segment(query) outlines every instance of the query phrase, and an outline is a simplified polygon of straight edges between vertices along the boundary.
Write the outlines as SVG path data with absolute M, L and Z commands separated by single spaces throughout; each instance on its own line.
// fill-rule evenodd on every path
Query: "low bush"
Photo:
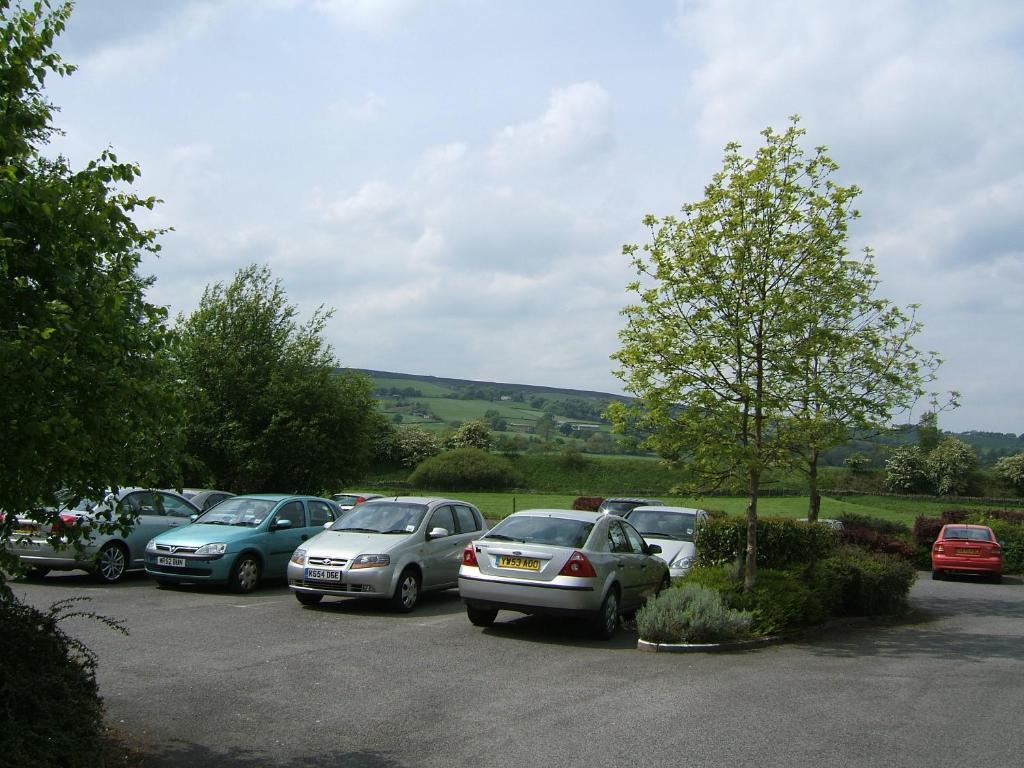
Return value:
M 890 554 L 904 559 L 911 562 L 915 561 L 917 554 L 917 548 L 908 541 L 896 535 L 884 534 L 873 528 L 856 525 L 847 525 L 841 532 L 840 538 L 844 543 L 860 546 L 866 549 Z
M 519 479 L 509 460 L 502 456 L 471 447 L 454 449 L 424 460 L 410 476 L 409 481 L 414 487 L 453 490 L 498 491 L 518 485 Z
M 820 623 L 828 617 L 829 611 L 823 606 L 817 593 L 812 590 L 797 571 L 760 569 L 754 587 L 749 593 L 741 593 L 739 607 L 749 611 L 753 618 L 752 628 L 755 633 L 763 635 L 774 635 L 812 624 Z
M 809 564 L 833 551 L 839 542 L 838 532 L 831 527 L 820 525 L 810 525 L 787 519 L 766 519 L 758 520 L 758 544 L 757 563 L 759 568 L 781 569 L 794 565 Z M 697 559 L 697 565 L 716 566 L 736 562 L 746 547 L 746 520 L 734 517 L 722 518 L 713 517 L 702 524 Z
M 687 583 L 666 590 L 650 601 L 637 612 L 636 619 L 639 638 L 651 642 L 674 643 L 698 643 L 724 641 L 746 636 L 750 630 L 752 619 L 750 614 L 729 608 L 718 591 L 698 584 Z
M 937 538 L 942 528 L 948 521 L 940 517 L 932 517 L 918 516 L 915 520 L 912 533 L 913 542 L 919 547 L 930 549 L 932 545 Z
M 852 582 L 845 586 L 843 609 L 846 615 L 870 616 L 897 613 L 905 610 L 910 590 L 916 580 L 917 572 L 914 564 L 898 557 L 877 552 L 870 552 L 855 546 L 848 546 L 840 549 L 831 557 L 839 561 L 834 563 L 819 564 L 817 568 L 833 568 L 835 573 L 848 573 L 848 569 L 853 569 Z
M 911 530 L 907 525 L 901 522 L 888 520 L 854 513 L 844 513 L 836 518 L 847 527 L 859 527 L 871 529 L 882 535 L 902 536 L 910 534 Z
M 86 647 L 63 632 L 58 625 L 60 618 L 78 614 L 68 610 L 72 601 L 57 603 L 46 614 L 9 596 L 0 600 L 0 713 L 0 762 L 11 768 L 94 767 L 102 765 L 103 708 L 95 680 L 95 657 Z

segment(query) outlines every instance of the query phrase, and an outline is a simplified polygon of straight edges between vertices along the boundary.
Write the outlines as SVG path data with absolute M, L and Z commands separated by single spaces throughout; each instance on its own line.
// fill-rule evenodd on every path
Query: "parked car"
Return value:
M 250 593 L 263 579 L 284 577 L 289 559 L 296 548 L 341 516 L 341 510 L 328 499 L 301 495 L 255 494 L 228 498 L 198 517 L 192 525 L 157 536 L 146 545 L 145 570 L 162 586 L 184 583 L 226 583 L 236 592 Z
M 52 570 L 85 570 L 94 574 L 100 582 L 113 583 L 121 580 L 127 571 L 143 569 L 146 543 L 160 533 L 189 525 L 192 516 L 201 511 L 183 496 L 171 491 L 130 488 L 106 496 L 102 501 L 84 499 L 59 511 L 60 525 L 87 529 L 79 552 L 57 525 L 48 527 L 26 518 L 17 518 L 9 548 L 29 569 L 29 576 L 42 577 Z M 127 513 L 137 516 L 126 532 L 103 532 L 102 526 Z M 50 542 L 53 537 L 66 546 L 62 548 Z
M 653 499 L 626 497 L 615 497 L 604 499 L 599 506 L 597 512 L 604 514 L 612 514 L 621 516 L 625 513 L 634 508 L 640 506 L 658 506 L 664 504 L 659 500 Z
M 206 489 L 200 489 L 186 488 L 181 491 L 181 495 L 185 496 L 189 500 L 202 511 L 206 511 L 222 501 L 235 495 L 235 494 L 225 491 Z
M 648 543 L 654 543 L 660 546 L 661 552 L 658 556 L 668 564 L 670 576 L 676 578 L 683 576 L 690 570 L 696 557 L 697 535 L 701 521 L 708 519 L 708 513 L 702 509 L 670 506 L 639 506 L 623 514 L 623 518 L 629 521 L 640 533 Z
M 348 510 L 357 505 L 373 499 L 383 498 L 381 494 L 366 492 L 350 492 L 335 493 L 330 498 L 343 510 Z
M 838 531 L 842 531 L 845 527 L 843 522 L 837 519 L 823 518 L 818 518 L 815 523 L 833 528 Z M 801 518 L 797 522 L 807 523 L 809 522 L 809 518 Z
M 474 505 L 455 499 L 415 497 L 398 497 L 393 499 L 375 499 L 356 506 L 330 527 L 295 550 L 288 567 L 288 584 L 303 605 L 316 605 L 325 596 L 378 598 L 389 600 L 393 608 L 404 613 L 413 610 L 422 591 L 456 588 L 463 547 L 488 529 L 483 516 Z
M 997 583 L 1002 582 L 1002 548 L 991 528 L 987 526 L 956 523 L 944 525 L 932 547 L 931 554 L 933 579 L 941 579 L 948 573 L 976 574 L 985 576 Z
M 470 622 L 477 626 L 490 626 L 501 609 L 522 613 L 579 616 L 589 620 L 597 637 L 608 639 L 616 632 L 620 614 L 637 610 L 645 600 L 670 584 L 668 566 L 660 557 L 660 545 L 647 543 L 631 523 L 614 515 L 594 512 L 538 509 L 515 512 L 464 549 L 458 583 Z

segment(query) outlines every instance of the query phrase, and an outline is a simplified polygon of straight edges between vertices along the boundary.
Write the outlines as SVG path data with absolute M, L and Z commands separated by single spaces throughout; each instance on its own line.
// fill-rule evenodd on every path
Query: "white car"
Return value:
M 669 566 L 670 576 L 674 579 L 685 575 L 691 568 L 696 557 L 696 545 L 700 522 L 708 518 L 708 513 L 702 509 L 658 505 L 636 507 L 622 515 L 641 533 L 646 541 L 658 544 L 662 550 L 660 556 Z

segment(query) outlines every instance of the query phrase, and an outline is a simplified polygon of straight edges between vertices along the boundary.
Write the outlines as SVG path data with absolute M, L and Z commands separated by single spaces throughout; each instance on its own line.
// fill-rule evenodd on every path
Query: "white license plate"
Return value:
M 158 556 L 157 559 L 157 564 L 162 566 L 179 567 L 183 568 L 186 567 L 186 558 L 181 558 Z
M 342 579 L 342 571 L 338 570 L 318 569 L 311 569 L 307 568 L 305 571 L 305 580 L 310 581 L 335 581 L 340 583 Z

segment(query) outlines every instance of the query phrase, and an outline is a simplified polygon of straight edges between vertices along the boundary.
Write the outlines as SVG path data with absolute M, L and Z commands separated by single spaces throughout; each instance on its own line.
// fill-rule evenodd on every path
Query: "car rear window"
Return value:
M 498 523 L 483 539 L 507 540 L 533 544 L 542 544 L 578 548 L 584 546 L 594 526 L 592 522 L 555 517 L 513 516 Z
M 943 534 L 943 538 L 948 539 L 959 539 L 988 541 L 992 541 L 992 535 L 988 530 L 980 528 L 971 528 L 956 527 L 952 528 L 947 528 Z

